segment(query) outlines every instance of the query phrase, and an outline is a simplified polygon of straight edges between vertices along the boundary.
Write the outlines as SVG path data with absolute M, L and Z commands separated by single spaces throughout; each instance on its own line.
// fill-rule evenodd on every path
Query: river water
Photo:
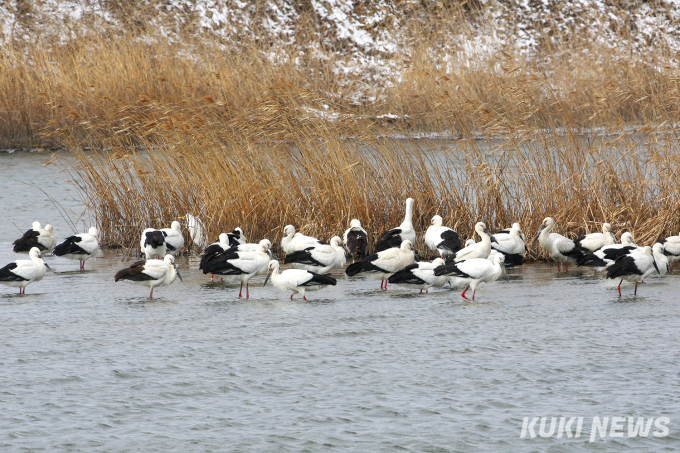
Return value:
M 293 300 L 270 285 L 262 289 L 263 278 L 253 279 L 250 300 L 238 299 L 238 288 L 211 282 L 197 270 L 195 260 L 179 259 L 184 282 L 157 289 L 151 301 L 145 288 L 113 282 L 114 272 L 125 266 L 118 252 L 109 251 L 86 263 L 86 272 L 78 272 L 78 263 L 48 256 L 53 271 L 19 297 L 16 289 L 0 286 L 0 448 L 4 451 L 367 451 L 489 451 L 680 451 L 680 367 L 676 340 L 680 327 L 680 281 L 676 275 L 648 280 L 633 297 L 630 285 L 619 300 L 614 284 L 587 270 L 558 275 L 549 264 L 529 265 L 509 272 L 509 280 L 480 287 L 475 303 L 462 300 L 459 290 L 435 290 L 425 295 L 391 286 L 388 292 L 380 292 L 378 281 L 341 279 L 336 287 L 309 294 L 309 302 Z M 53 224 L 59 240 L 72 233 L 59 211 L 64 209 L 73 222 L 85 209 L 65 174 L 43 154 L 0 155 L 0 264 L 15 260 L 10 244 L 35 220 Z M 594 417 L 667 418 L 668 434 L 628 437 L 626 420 L 623 437 L 589 438 Z M 581 436 L 539 437 L 539 421 L 535 426 L 536 437 L 520 437 L 525 417 L 584 417 Z M 55 202 L 35 187 L 21 181 L 35 181 Z

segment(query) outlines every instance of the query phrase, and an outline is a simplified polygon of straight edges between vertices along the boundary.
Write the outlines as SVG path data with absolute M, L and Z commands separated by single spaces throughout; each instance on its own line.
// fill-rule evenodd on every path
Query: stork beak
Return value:
M 43 258 L 43 262 L 46 268 L 51 270 L 51 267 L 46 263 L 44 259 Z
M 539 229 L 537 234 L 534 239 L 533 238 L 532 244 L 537 240 L 541 233 L 546 227 L 544 223 Z
M 178 269 L 176 265 L 175 266 L 176 273 L 181 282 L 183 283 L 183 280 Z
M 270 277 L 271 273 L 271 272 L 270 270 L 267 274 L 267 275 L 264 282 L 263 287 L 265 287 Z

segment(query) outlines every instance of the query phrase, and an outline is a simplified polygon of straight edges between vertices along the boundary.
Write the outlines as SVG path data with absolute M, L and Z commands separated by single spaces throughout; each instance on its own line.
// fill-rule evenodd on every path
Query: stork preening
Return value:
M 507 267 L 511 267 L 521 265 L 523 262 L 523 258 L 526 251 L 526 243 L 519 223 L 513 223 L 512 227 L 508 230 L 503 230 L 503 232 L 497 233 L 492 236 L 496 242 L 491 244 L 492 249 L 504 255 L 504 265 Z
M 448 281 L 448 276 L 434 276 L 434 269 L 445 264 L 444 258 L 437 258 L 431 262 L 417 262 L 409 265 L 400 271 L 396 272 L 388 278 L 388 282 L 412 289 L 419 289 L 421 293 L 424 289 L 427 293 L 430 287 L 442 288 Z
M 90 227 L 88 232 L 74 235 L 69 237 L 54 249 L 54 255 L 72 260 L 79 260 L 80 270 L 84 270 L 85 261 L 96 255 L 99 249 L 98 238 L 98 230 L 94 227 Z
M 160 230 L 165 237 L 165 244 L 167 253 L 176 256 L 181 250 L 184 246 L 184 239 L 182 231 L 180 222 L 175 220 L 171 224 L 171 228 L 165 228 Z
M 673 263 L 680 261 L 680 235 L 668 237 L 659 241 L 664 247 L 664 252 L 669 262 L 671 272 L 673 269 Z
M 626 255 L 630 251 L 638 248 L 633 239 L 633 235 L 629 232 L 626 232 L 621 235 L 621 244 L 606 245 L 594 252 L 586 254 L 579 258 L 576 263 L 578 266 L 582 266 L 594 268 L 597 271 L 602 271 L 615 262 L 619 258 Z
M 326 274 L 332 270 L 344 267 L 346 262 L 345 253 L 340 237 L 335 236 L 330 240 L 330 245 L 320 244 L 308 247 L 303 250 L 295 251 L 286 255 L 284 260 L 284 264 L 291 264 L 292 267 L 309 271 L 318 274 Z
M 404 240 L 399 248 L 390 248 L 368 256 L 358 262 L 349 265 L 346 270 L 346 275 L 351 277 L 360 274 L 366 274 L 381 279 L 381 289 L 387 290 L 387 279 L 390 275 L 403 269 L 415 261 L 415 257 L 412 248 L 412 243 L 408 240 Z
M 0 269 L 0 283 L 13 287 L 20 287 L 20 294 L 25 294 L 25 289 L 30 283 L 39 281 L 45 276 L 46 270 L 49 267 L 41 257 L 41 251 L 36 247 L 32 247 L 29 252 L 29 260 L 17 260 L 7 265 Z
M 435 215 L 431 221 L 431 225 L 426 231 L 424 238 L 426 244 L 432 251 L 437 250 L 441 258 L 444 258 L 457 252 L 462 248 L 460 238 L 457 232 L 450 228 L 443 226 L 443 220 L 441 216 Z
M 574 242 L 577 248 L 578 248 L 584 253 L 589 253 L 601 248 L 603 246 L 616 244 L 616 239 L 614 235 L 611 231 L 611 225 L 605 222 L 602 226 L 602 233 L 591 233 L 577 238 Z
M 353 259 L 362 258 L 366 255 L 368 248 L 368 234 L 362 227 L 360 221 L 357 219 L 353 219 L 350 223 L 350 228 L 346 230 L 343 236 L 343 242 L 349 254 Z
M 636 248 L 628 251 L 628 253 L 616 259 L 614 263 L 607 268 L 607 279 L 621 279 L 617 288 L 621 298 L 621 291 L 620 287 L 623 280 L 636 284 L 634 294 L 636 296 L 638 283 L 643 280 L 644 276 L 649 274 L 655 271 L 660 273 L 653 252 L 652 247 L 647 246 L 640 248 Z
M 404 220 L 399 227 L 388 230 L 381 235 L 376 242 L 375 247 L 375 252 L 380 252 L 392 248 L 399 248 L 403 242 L 407 240 L 414 244 L 416 239 L 416 235 L 412 221 L 414 200 L 411 198 L 406 199 L 406 206 Z
M 174 256 L 170 254 L 166 254 L 163 260 L 153 259 L 137 261 L 129 267 L 121 270 L 116 273 L 114 279 L 115 282 L 122 280 L 135 284 L 145 286 L 151 288 L 149 298 L 153 298 L 153 291 L 155 287 L 162 286 L 167 286 L 173 283 L 178 276 L 182 280 L 176 265 Z
M 40 222 L 34 221 L 31 228 L 24 233 L 22 237 L 14 241 L 13 246 L 13 251 L 16 253 L 28 253 L 34 247 L 35 247 L 45 254 L 52 253 L 57 244 L 56 237 L 53 231 L 52 225 L 47 224 L 44 229 L 42 228 Z
M 142 233 L 140 241 L 140 245 L 141 253 L 144 254 L 147 260 L 152 259 L 163 259 L 167 252 L 165 236 L 161 230 L 151 228 L 147 228 Z
M 474 242 L 470 245 L 456 252 L 454 256 L 448 257 L 446 261 L 449 262 L 455 261 L 455 262 L 467 259 L 480 258 L 484 259 L 488 258 L 491 251 L 491 243 L 496 241 L 491 235 L 484 222 L 478 222 L 475 226 L 475 230 L 482 240 L 479 242 Z
M 302 269 L 289 269 L 279 273 L 279 263 L 275 259 L 268 262 L 268 273 L 264 283 L 263 288 L 267 283 L 270 278 L 273 285 L 283 291 L 291 291 L 290 301 L 292 300 L 295 293 L 301 294 L 304 300 L 307 300 L 305 294 L 306 290 L 317 289 L 327 285 L 335 286 L 337 282 L 334 278 L 326 275 L 322 275 Z
M 283 236 L 280 245 L 284 253 L 288 254 L 298 250 L 301 250 L 307 247 L 319 244 L 323 244 L 323 242 L 314 237 L 304 235 L 301 233 L 296 233 L 295 227 L 292 225 L 285 225 L 283 232 Z
M 475 258 L 446 264 L 435 269 L 434 276 L 447 276 L 454 277 L 467 284 L 466 288 L 461 295 L 464 299 L 468 299 L 465 294 L 469 288 L 473 290 L 472 300 L 474 301 L 476 290 L 481 283 L 493 282 L 503 275 L 505 271 L 503 264 L 505 257 L 501 254 L 497 254 L 492 261 L 485 258 Z
M 560 272 L 560 263 L 565 263 L 565 272 L 568 272 L 568 264 L 576 262 L 583 254 L 581 250 L 577 247 L 573 241 L 560 234 L 550 232 L 555 224 L 553 218 L 547 217 L 544 220 L 536 236 L 532 242 L 534 242 L 538 239 L 541 246 L 546 253 L 557 263 L 558 273 Z
M 202 270 L 204 274 L 214 274 L 221 275 L 229 281 L 236 282 L 240 282 L 240 288 L 238 297 L 242 297 L 242 291 L 243 283 L 246 283 L 246 298 L 249 298 L 249 280 L 256 275 L 263 274 L 267 271 L 267 267 L 270 257 L 267 252 L 271 243 L 265 239 L 258 244 L 255 252 L 243 251 L 232 251 L 230 249 L 224 253 L 218 255 L 208 262 Z

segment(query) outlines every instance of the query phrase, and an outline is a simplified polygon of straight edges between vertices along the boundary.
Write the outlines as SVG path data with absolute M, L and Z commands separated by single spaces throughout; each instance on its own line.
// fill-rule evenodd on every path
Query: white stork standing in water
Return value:
M 664 247 L 664 253 L 669 261 L 670 267 L 670 271 L 674 270 L 673 269 L 673 263 L 680 261 L 680 235 L 668 237 L 659 241 Z
M 464 299 L 468 299 L 465 294 L 469 288 L 473 290 L 472 300 L 474 301 L 476 290 L 481 283 L 493 282 L 499 278 L 505 272 L 503 264 L 505 257 L 501 254 L 497 254 L 492 261 L 485 258 L 475 258 L 446 264 L 435 269 L 434 276 L 449 276 L 454 277 L 467 284 L 466 288 L 461 295 Z
M 153 298 L 153 291 L 155 287 L 162 286 L 168 286 L 174 282 L 178 276 L 182 282 L 181 276 L 177 269 L 174 256 L 170 254 L 166 254 L 163 260 L 153 259 L 137 261 L 129 267 L 121 270 L 116 273 L 114 279 L 115 283 L 121 280 L 151 288 L 149 298 Z
M 322 275 L 302 269 L 289 269 L 279 273 L 279 263 L 275 260 L 271 260 L 268 264 L 268 273 L 264 283 L 263 288 L 267 283 L 270 278 L 274 286 L 284 291 L 291 291 L 290 301 L 292 300 L 295 293 L 301 294 L 304 300 L 307 300 L 305 294 L 307 290 L 317 289 L 323 286 L 335 286 L 337 282 L 334 278 L 326 275 Z
M 96 255 L 99 249 L 98 240 L 98 230 L 94 227 L 90 227 L 88 232 L 74 235 L 69 237 L 54 249 L 54 255 L 72 260 L 79 260 L 80 266 L 80 270 L 84 270 L 85 261 Z
M 368 233 L 362 228 L 361 223 L 358 219 L 353 219 L 350 223 L 350 228 L 346 230 L 343 236 L 343 242 L 349 254 L 355 259 L 358 257 L 363 257 L 366 255 L 368 247 Z
M 565 272 L 568 272 L 568 264 L 576 262 L 582 255 L 581 250 L 577 247 L 573 241 L 557 233 L 549 233 L 554 226 L 554 220 L 548 216 L 544 220 L 533 242 L 538 239 L 541 246 L 557 264 L 559 274 L 560 270 L 560 263 L 565 263 Z
M 399 227 L 388 230 L 381 235 L 376 242 L 375 247 L 376 252 L 384 251 L 390 248 L 399 248 L 403 242 L 407 240 L 414 244 L 416 239 L 416 234 L 412 222 L 414 200 L 411 198 L 406 199 L 406 207 L 404 220 Z
M 404 240 L 399 248 L 392 248 L 370 255 L 359 261 L 348 266 L 345 274 L 351 277 L 361 273 L 365 273 L 381 280 L 381 289 L 387 290 L 387 283 L 386 279 L 392 274 L 401 270 L 415 261 L 412 247 L 412 243 L 408 240 Z
M 340 237 L 334 236 L 331 240 L 331 245 L 319 244 L 308 247 L 303 250 L 298 250 L 286 255 L 284 260 L 284 264 L 291 264 L 294 268 L 303 269 L 318 274 L 326 274 L 334 269 L 344 267 L 346 262 L 345 253 Z
M 30 283 L 39 281 L 45 276 L 46 270 L 49 266 L 44 261 L 41 256 L 41 251 L 36 247 L 32 247 L 29 252 L 29 260 L 17 260 L 7 265 L 0 269 L 0 283 L 4 284 L 11 287 L 20 287 L 20 294 L 25 294 L 25 289 Z
M 424 238 L 426 244 L 432 251 L 437 250 L 441 258 L 454 254 L 461 249 L 461 241 L 457 232 L 450 228 L 443 226 L 443 220 L 441 216 L 435 215 L 431 221 L 431 226 L 427 228 Z
M 288 225 L 284 227 L 283 233 L 284 233 L 280 244 L 282 249 L 286 254 L 312 246 L 319 244 L 324 244 L 320 240 L 314 237 L 304 235 L 300 233 L 296 233 L 295 227 L 292 225 Z
M 526 243 L 519 223 L 514 223 L 509 230 L 502 230 L 507 232 L 494 233 L 493 238 L 496 242 L 491 245 L 492 249 L 504 255 L 505 256 L 504 265 L 507 267 L 511 267 L 523 264 L 523 257 L 526 251 Z
M 607 245 L 591 253 L 586 254 L 577 260 L 576 265 L 594 268 L 597 271 L 602 271 L 615 262 L 620 257 L 625 255 L 630 251 L 638 248 L 633 239 L 633 235 L 629 232 L 626 232 L 621 235 L 621 244 Z
M 646 276 L 654 272 L 661 272 L 654 255 L 652 247 L 647 246 L 630 250 L 627 254 L 618 258 L 614 263 L 607 267 L 607 279 L 621 279 L 617 288 L 619 293 L 619 297 L 621 297 L 621 292 L 620 287 L 623 280 L 635 283 L 635 288 L 634 295 L 636 295 L 638 283 Z M 657 254 L 664 252 L 659 248 L 657 248 Z
M 165 240 L 165 236 L 161 230 L 151 228 L 147 228 L 142 233 L 140 241 L 140 246 L 141 252 L 145 255 L 146 259 L 163 259 L 167 252 Z
M 31 228 L 24 233 L 22 237 L 13 242 L 13 251 L 16 253 L 28 253 L 34 247 L 35 247 L 45 254 L 52 253 L 57 244 L 52 225 L 47 224 L 43 230 L 40 223 L 36 221 L 34 221 Z
M 578 248 L 584 253 L 589 253 L 601 248 L 603 246 L 616 244 L 616 239 L 614 235 L 611 231 L 611 225 L 605 222 L 602 226 L 602 233 L 591 233 L 577 238 L 574 242 L 577 248 Z
M 224 254 L 228 254 L 238 252 L 256 252 L 260 243 L 265 245 L 267 252 L 271 259 L 271 243 L 268 239 L 264 239 L 258 243 L 241 243 L 235 242 L 226 232 L 219 235 L 219 242 L 211 244 L 208 248 L 205 249 L 201 256 L 199 267 L 200 270 L 205 270 L 209 263 L 215 258 Z M 214 274 L 211 274 L 211 281 L 214 281 Z
M 184 246 L 184 239 L 182 231 L 180 222 L 175 220 L 171 224 L 171 228 L 165 228 L 160 230 L 165 237 L 166 252 L 174 256 L 178 255 L 181 250 Z
M 412 289 L 419 289 L 421 293 L 424 289 L 427 293 L 430 287 L 442 288 L 448 281 L 448 276 L 434 276 L 434 269 L 446 263 L 443 258 L 437 258 L 431 262 L 417 262 L 407 266 L 402 270 L 393 274 L 388 278 L 388 282 Z
M 216 274 L 225 276 L 226 279 L 233 282 L 240 282 L 240 288 L 238 297 L 242 297 L 242 291 L 243 283 L 246 283 L 246 298 L 249 298 L 249 280 L 256 275 L 266 273 L 270 257 L 267 252 L 271 243 L 265 239 L 258 244 L 255 252 L 239 251 L 234 251 L 232 247 L 225 252 L 216 256 L 206 264 L 202 270 L 204 274 Z
M 461 261 L 466 259 L 481 258 L 485 259 L 488 258 L 491 251 L 491 243 L 496 241 L 491 235 L 484 222 L 478 222 L 475 226 L 475 230 L 482 240 L 476 243 L 474 242 L 470 245 L 456 252 L 455 256 L 447 258 L 447 262 L 456 261 Z

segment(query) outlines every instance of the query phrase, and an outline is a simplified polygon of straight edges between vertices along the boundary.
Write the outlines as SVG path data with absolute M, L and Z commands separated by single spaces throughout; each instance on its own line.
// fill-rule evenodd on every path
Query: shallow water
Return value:
M 679 280 L 676 275 L 648 280 L 634 297 L 629 285 L 620 300 L 613 284 L 587 270 L 558 275 L 550 265 L 532 265 L 510 271 L 508 280 L 481 287 L 474 303 L 461 299 L 459 290 L 435 290 L 423 295 L 392 286 L 383 293 L 377 281 L 341 280 L 336 287 L 309 294 L 309 302 L 295 300 L 254 278 L 250 300 L 237 299 L 238 287 L 209 282 L 196 268 L 196 261 L 178 260 L 185 282 L 157 289 L 151 301 L 146 288 L 112 282 L 114 272 L 125 265 L 114 250 L 86 263 L 86 272 L 78 272 L 78 263 L 48 256 L 52 269 L 43 281 L 30 285 L 24 297 L 12 288 L 0 286 L 0 449 L 11 451 L 471 451 L 679 451 L 680 391 L 676 338 L 680 329 Z M 71 233 L 54 204 L 39 190 L 9 180 L 33 177 L 75 219 L 85 209 L 57 166 L 41 166 L 47 155 L 0 155 L 0 263 L 16 259 L 10 245 L 33 220 L 52 223 L 60 240 Z M 591 420 L 597 416 L 669 417 L 668 437 L 608 437 L 589 443 Z M 585 417 L 583 433 L 579 438 L 520 438 L 524 417 Z

